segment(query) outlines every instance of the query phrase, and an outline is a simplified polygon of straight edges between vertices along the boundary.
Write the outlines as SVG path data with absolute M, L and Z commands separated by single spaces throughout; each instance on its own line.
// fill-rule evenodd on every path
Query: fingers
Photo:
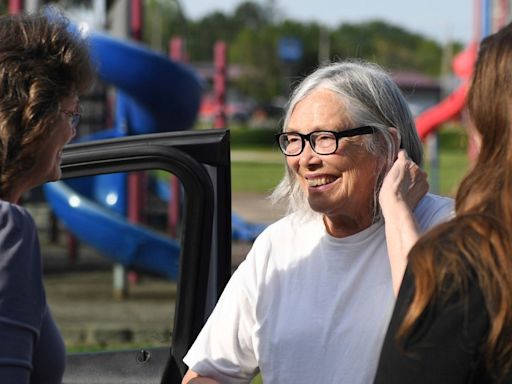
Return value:
M 398 151 L 397 160 L 406 161 L 406 162 L 409 161 L 414 164 L 415 164 L 410 158 L 407 153 L 406 150 L 402 149 Z
M 428 192 L 429 187 L 426 172 L 421 169 L 415 162 L 411 160 L 405 150 L 398 151 L 397 159 L 384 179 L 379 196 L 380 205 L 395 201 L 405 201 L 410 209 L 414 209 L 423 196 Z

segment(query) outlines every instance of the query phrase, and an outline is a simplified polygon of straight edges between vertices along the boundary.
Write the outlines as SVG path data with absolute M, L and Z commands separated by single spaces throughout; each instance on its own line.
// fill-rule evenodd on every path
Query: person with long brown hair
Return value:
M 421 238 L 409 253 L 407 268 L 381 354 L 375 383 L 512 383 L 512 23 L 482 41 L 467 102 L 473 129 L 479 140 L 479 155 L 473 167 L 460 185 L 456 198 L 456 216 L 450 221 L 440 225 Z

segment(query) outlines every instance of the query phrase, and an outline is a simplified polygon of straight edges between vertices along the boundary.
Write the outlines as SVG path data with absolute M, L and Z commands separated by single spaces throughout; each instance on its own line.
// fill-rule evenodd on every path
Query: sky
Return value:
M 300 21 L 312 21 L 323 22 L 330 27 L 335 27 L 344 22 L 358 22 L 377 19 L 383 20 L 402 27 L 412 32 L 416 32 L 432 38 L 441 43 L 451 40 L 459 41 L 465 45 L 473 38 L 474 12 L 473 0 L 273 0 L 280 11 L 288 18 Z M 213 11 L 218 10 L 228 14 L 232 13 L 241 0 L 182 0 L 181 4 L 187 17 L 195 20 Z M 256 0 L 263 4 L 266 0 Z

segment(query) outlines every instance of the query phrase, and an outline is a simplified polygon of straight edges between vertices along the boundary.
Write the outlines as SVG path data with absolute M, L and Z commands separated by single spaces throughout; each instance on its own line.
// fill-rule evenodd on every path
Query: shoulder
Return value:
M 35 327 L 39 322 L 45 305 L 44 292 L 42 284 L 42 272 L 39 246 L 34 222 L 28 212 L 21 207 L 4 202 L 0 202 L 0 292 L 2 299 L 0 303 L 0 317 L 8 318 L 24 324 L 30 324 Z
M 449 197 L 437 195 L 431 193 L 427 193 L 420 201 L 414 211 L 418 215 L 440 211 L 453 214 L 454 210 L 454 199 Z
M 25 259 L 32 254 L 33 247 L 37 242 L 37 232 L 35 224 L 29 213 L 22 207 L 2 201 L 0 201 L 0 251 L 3 263 L 10 260 L 14 255 L 18 255 L 16 260 Z
M 28 212 L 22 207 L 2 201 L 0 201 L 0 270 L 8 270 L 9 274 L 24 273 L 40 273 L 40 263 L 38 259 L 39 253 L 39 247 L 37 237 L 37 230 L 34 221 Z
M 292 253 L 291 251 L 297 248 L 308 248 L 309 244 L 317 244 L 318 240 L 325 232 L 325 227 L 320 215 L 314 214 L 303 214 L 298 212 L 286 216 L 268 226 L 256 239 L 253 245 L 253 251 L 269 253 L 277 253 L 283 256 Z
M 427 193 L 420 201 L 414 210 L 414 214 L 422 232 L 435 225 L 445 221 L 454 216 L 454 200 L 451 198 Z
M 418 241 L 418 245 L 422 247 L 426 246 L 430 244 L 435 254 L 446 254 L 451 253 L 463 256 L 468 253 L 472 256 L 478 256 L 477 253 L 487 244 L 494 243 L 495 247 L 500 242 L 507 242 L 509 239 L 509 230 L 498 220 L 490 215 L 483 213 L 468 213 L 455 216 L 437 226 L 430 231 Z M 442 262 L 444 257 L 439 256 L 437 261 Z
M 290 265 L 295 263 L 300 259 L 306 257 L 313 248 L 318 245 L 320 237 L 325 234 L 325 229 L 321 217 L 313 215 L 307 216 L 297 213 L 293 213 L 269 225 L 255 240 L 247 256 L 237 269 L 238 275 L 243 275 L 244 284 L 254 279 L 258 282 L 262 282 L 276 270 L 286 270 Z
M 21 206 L 4 201 L 0 199 L 0 230 L 7 226 L 8 227 L 15 226 L 19 228 L 27 226 L 34 226 L 33 220 L 29 213 Z

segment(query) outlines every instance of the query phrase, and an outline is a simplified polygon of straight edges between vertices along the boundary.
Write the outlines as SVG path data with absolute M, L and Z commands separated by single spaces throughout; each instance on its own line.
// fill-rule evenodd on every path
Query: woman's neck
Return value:
M 2 195 L 2 200 L 6 201 L 12 204 L 18 204 L 20 200 L 23 193 L 24 192 L 14 189 L 12 190 L 11 190 L 3 196 Z
M 353 235 L 360 232 L 365 229 L 369 227 L 374 223 L 371 217 L 364 218 L 357 218 L 357 219 L 346 217 L 330 217 L 323 215 L 323 221 L 327 231 L 330 235 L 334 237 L 341 238 Z

